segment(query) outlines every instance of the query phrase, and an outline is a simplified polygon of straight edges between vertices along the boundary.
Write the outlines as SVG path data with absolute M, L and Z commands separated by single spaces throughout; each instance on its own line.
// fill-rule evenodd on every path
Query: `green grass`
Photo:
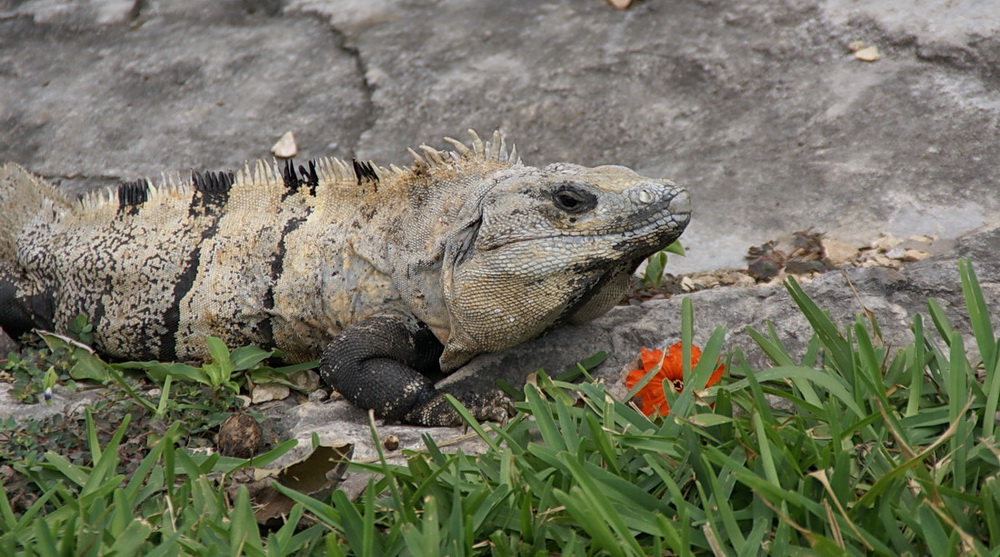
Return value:
M 288 555 L 709 555 L 935 555 L 996 554 L 1000 539 L 999 446 L 994 436 L 1000 388 L 997 372 L 1000 349 L 972 267 L 963 261 L 960 268 L 968 315 L 967 325 L 950 324 L 935 302 L 913 320 L 914 343 L 894 350 L 881 343 L 876 322 L 862 315 L 854 323 L 834 324 L 791 278 L 786 287 L 815 332 L 802 356 L 791 356 L 773 330 L 749 332 L 772 365 L 751 370 L 739 349 L 723 354 L 725 331 L 718 329 L 706 341 L 689 385 L 704 385 L 721 356 L 731 378 L 710 389 L 711 406 L 690 387 L 671 401 L 671 416 L 653 422 L 593 382 L 569 383 L 539 374 L 538 384 L 525 386 L 516 417 L 504 426 L 482 425 L 465 415 L 489 449 L 481 455 L 443 453 L 428 437 L 425 451 L 409 454 L 404 464 L 352 464 L 353 470 L 379 473 L 356 502 L 339 492 L 322 501 L 281 487 L 297 504 L 285 526 L 271 532 L 257 528 L 246 489 L 226 491 L 227 475 L 243 461 L 191 455 L 178 448 L 178 426 L 171 426 L 130 475 L 121 474 L 117 451 L 126 423 L 107 444 L 88 434 L 92 461 L 82 466 L 50 452 L 33 464 L 15 463 L 15 468 L 39 487 L 39 499 L 16 513 L 0 488 L 0 555 L 45 555 Z M 682 341 L 691 344 L 693 311 L 687 299 L 682 310 Z

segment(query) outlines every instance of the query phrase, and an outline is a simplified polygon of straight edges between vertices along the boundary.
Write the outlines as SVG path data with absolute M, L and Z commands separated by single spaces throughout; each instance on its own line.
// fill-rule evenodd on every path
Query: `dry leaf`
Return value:
M 290 158 L 296 156 L 298 151 L 296 142 L 292 131 L 288 131 L 275 143 L 271 150 L 274 155 L 279 158 Z
M 825 255 L 833 265 L 840 266 L 852 260 L 858 256 L 859 250 L 851 245 L 840 241 L 828 238 L 823 238 L 821 242 Z
M 878 50 L 876 46 L 871 46 L 859 50 L 854 53 L 854 57 L 858 60 L 866 62 L 874 62 L 880 59 L 880 55 Z
M 272 486 L 274 482 L 321 500 L 328 498 L 330 494 L 342 481 L 354 448 L 350 443 L 338 446 L 319 445 L 305 457 L 279 470 L 257 469 L 256 474 L 258 480 L 247 486 L 253 502 L 255 517 L 259 524 L 267 525 L 282 521 L 294 505 L 293 501 Z

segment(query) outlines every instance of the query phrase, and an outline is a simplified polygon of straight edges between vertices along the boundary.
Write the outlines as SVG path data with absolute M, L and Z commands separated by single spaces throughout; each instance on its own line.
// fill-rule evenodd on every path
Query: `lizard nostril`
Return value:
M 645 189 L 640 190 L 638 194 L 638 198 L 640 202 L 648 204 L 652 202 L 654 198 L 653 194 L 648 189 L 644 188 Z

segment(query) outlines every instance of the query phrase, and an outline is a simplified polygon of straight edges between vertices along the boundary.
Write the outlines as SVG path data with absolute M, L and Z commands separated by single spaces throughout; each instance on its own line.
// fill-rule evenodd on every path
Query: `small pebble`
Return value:
M 689 277 L 686 276 L 681 279 L 681 287 L 683 291 L 687 292 L 691 292 L 697 289 L 697 287 L 693 280 Z
M 319 388 L 321 384 L 319 375 L 315 370 L 309 369 L 307 370 L 302 370 L 291 374 L 290 379 L 295 385 L 304 391 L 311 391 Z
M 926 258 L 931 255 L 927 252 L 915 249 L 906 249 L 903 254 L 901 258 L 902 261 L 911 262 L 919 261 Z
M 317 389 L 312 391 L 308 395 L 308 401 L 317 403 L 322 402 L 329 398 L 329 394 L 326 390 L 322 389 Z
M 849 244 L 836 240 L 828 238 L 823 238 L 821 242 L 826 257 L 833 265 L 838 266 L 852 260 L 858 256 L 859 251 Z
M 393 451 L 398 450 L 400 443 L 398 436 L 394 435 L 387 435 L 383 440 L 383 447 L 388 450 Z
M 286 398 L 290 395 L 290 390 L 287 386 L 275 383 L 256 384 L 251 393 L 252 404 L 258 404 L 275 400 L 282 400 Z
M 902 259 L 905 253 L 904 247 L 897 246 L 890 249 L 885 252 L 885 256 L 891 259 Z
M 240 458 L 251 458 L 263 444 L 264 438 L 263 430 L 254 418 L 247 414 L 241 412 L 232 414 L 221 424 L 218 436 L 218 448 L 220 453 L 225 456 Z

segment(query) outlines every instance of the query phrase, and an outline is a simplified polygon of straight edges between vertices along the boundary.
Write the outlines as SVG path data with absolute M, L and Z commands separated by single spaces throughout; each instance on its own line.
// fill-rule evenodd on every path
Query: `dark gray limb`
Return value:
M 20 280 L 9 271 L 0 266 L 0 327 L 11 337 L 15 339 L 34 328 L 52 329 L 52 312 L 51 302 L 46 295 L 19 296 L 19 288 Z
M 348 400 L 360 408 L 373 409 L 378 416 L 388 420 L 427 426 L 454 426 L 462 423 L 460 416 L 435 388 L 430 376 L 441 374 L 437 364 L 444 347 L 426 326 L 413 318 L 402 316 L 376 316 L 351 325 L 339 334 L 327 347 L 322 359 L 319 372 L 325 383 L 342 394 Z M 500 414 L 495 405 L 484 402 L 482 398 L 470 397 L 470 401 L 479 406 L 473 410 L 476 415 L 491 419 Z

